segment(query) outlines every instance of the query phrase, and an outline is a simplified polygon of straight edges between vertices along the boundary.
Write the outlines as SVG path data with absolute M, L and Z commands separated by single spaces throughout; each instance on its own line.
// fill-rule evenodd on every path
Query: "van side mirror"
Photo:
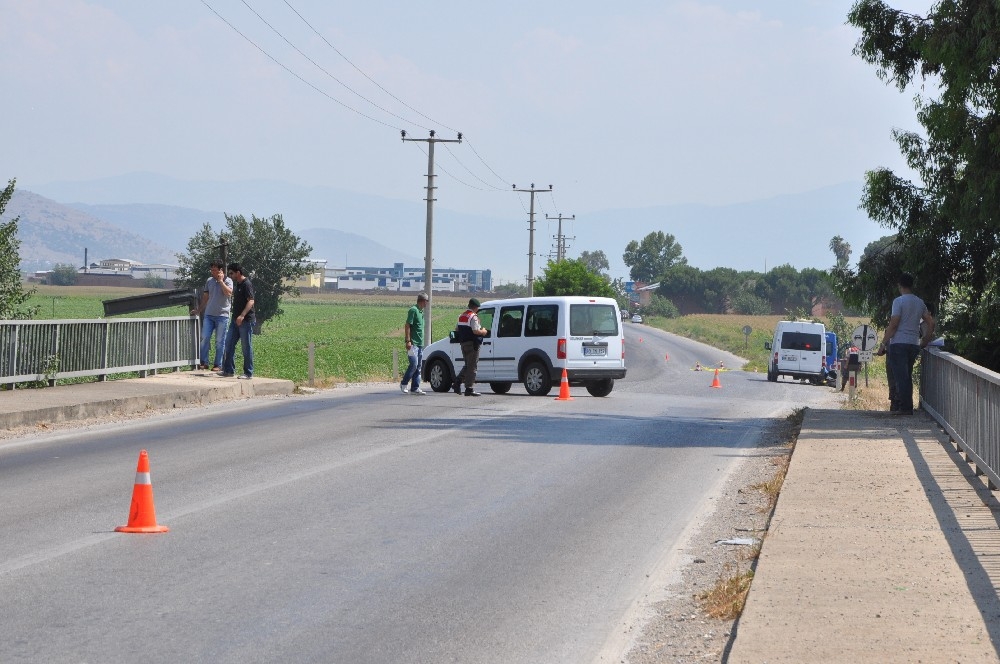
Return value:
M 767 341 L 765 341 L 764 344 L 765 349 L 767 350 L 771 350 L 771 342 Z

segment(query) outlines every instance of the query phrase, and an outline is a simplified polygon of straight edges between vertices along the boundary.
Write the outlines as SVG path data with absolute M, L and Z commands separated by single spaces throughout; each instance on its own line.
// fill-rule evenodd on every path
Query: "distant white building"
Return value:
M 127 272 L 133 279 L 144 280 L 148 276 L 161 278 L 165 280 L 174 280 L 179 266 L 168 264 L 145 264 L 129 259 L 111 258 L 93 262 L 88 266 L 77 271 L 93 275 L 121 275 Z
M 384 289 L 401 292 L 427 292 L 424 268 L 406 268 L 403 263 L 397 263 L 392 267 L 352 266 L 326 269 L 325 287 L 340 290 L 363 290 Z M 492 290 L 492 279 L 490 270 L 439 268 L 432 271 L 432 290 L 438 292 L 471 292 Z

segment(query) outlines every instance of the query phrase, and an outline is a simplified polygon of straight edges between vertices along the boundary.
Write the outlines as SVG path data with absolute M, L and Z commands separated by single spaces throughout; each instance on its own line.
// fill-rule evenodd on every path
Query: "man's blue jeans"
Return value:
M 401 383 L 403 385 L 412 380 L 410 387 L 411 392 L 416 390 L 420 387 L 422 356 L 422 348 L 417 346 L 415 356 L 408 353 L 407 355 L 409 362 L 408 368 L 404 374 Z
M 205 315 L 202 322 L 200 354 L 200 363 L 207 366 L 212 334 L 215 333 L 215 353 L 213 367 L 221 367 L 223 363 L 224 351 L 226 347 L 226 336 L 229 320 L 229 316 L 211 316 Z
M 920 345 L 910 344 L 891 343 L 889 347 L 887 361 L 895 386 L 894 401 L 891 405 L 892 410 L 896 410 L 906 413 L 913 412 L 913 390 L 912 371 L 916 360 L 920 353 Z
M 235 374 L 235 349 L 237 341 L 240 341 L 243 358 L 244 375 L 252 376 L 254 368 L 252 342 L 252 336 L 254 324 L 254 319 L 244 319 L 242 325 L 237 325 L 233 318 L 227 337 L 226 349 L 223 367 L 223 373 L 230 374 Z

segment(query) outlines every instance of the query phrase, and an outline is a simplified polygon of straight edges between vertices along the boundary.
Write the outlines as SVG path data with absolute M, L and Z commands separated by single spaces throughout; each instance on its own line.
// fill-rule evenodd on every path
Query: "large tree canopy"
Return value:
M 572 295 L 617 297 L 607 277 L 595 273 L 580 259 L 568 259 L 558 262 L 549 262 L 542 277 L 536 280 L 534 290 L 535 294 L 541 296 L 565 296 Z
M 19 266 L 20 261 L 19 252 L 20 242 L 17 236 L 19 218 L 16 217 L 8 222 L 0 222 L 0 319 L 31 319 L 37 312 L 37 307 L 29 307 L 25 304 L 35 291 L 24 289 Z M 10 180 L 7 185 L 0 193 L 0 216 L 2 216 L 7 204 L 13 196 L 16 180 Z
M 649 234 L 640 242 L 633 240 L 627 244 L 623 256 L 624 263 L 630 267 L 630 277 L 635 281 L 650 283 L 659 280 L 674 264 L 686 264 L 686 260 L 682 255 L 682 248 L 673 235 L 658 231 Z
M 893 134 L 917 181 L 911 181 L 884 168 L 869 172 L 861 205 L 873 219 L 896 232 L 893 251 L 877 254 L 894 260 L 893 268 L 910 271 L 917 276 L 916 292 L 941 313 L 943 327 L 956 349 L 972 359 L 997 369 L 999 314 L 996 277 L 1000 264 L 1000 96 L 1000 39 L 1000 4 L 990 0 L 948 0 L 936 3 L 925 17 L 897 10 L 880 0 L 858 0 L 849 12 L 848 21 L 862 31 L 854 53 L 875 66 L 879 77 L 904 91 L 912 83 L 920 83 L 923 94 L 916 98 L 916 116 L 924 132 L 895 130 Z M 837 282 L 845 287 L 863 288 L 871 280 L 852 273 L 848 268 L 837 268 Z M 844 301 L 864 301 L 863 293 L 843 290 Z M 870 262 L 858 267 L 886 275 L 887 270 Z M 882 310 L 887 303 L 867 303 Z
M 253 283 L 255 292 L 255 311 L 258 325 L 283 313 L 280 304 L 281 297 L 287 294 L 295 296 L 300 293 L 294 282 L 314 269 L 305 262 L 313 248 L 292 233 L 285 225 L 280 214 L 267 218 L 253 216 L 249 222 L 241 215 L 226 214 L 226 227 L 223 232 L 228 244 L 228 261 L 240 263 Z M 209 267 L 212 260 L 219 257 L 219 236 L 207 222 L 188 242 L 188 254 L 179 256 L 178 276 L 183 287 L 200 288 L 210 274 Z

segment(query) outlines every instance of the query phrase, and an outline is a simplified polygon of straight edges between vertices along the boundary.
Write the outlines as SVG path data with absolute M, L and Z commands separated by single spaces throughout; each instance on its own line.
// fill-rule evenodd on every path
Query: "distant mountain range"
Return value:
M 269 216 L 278 212 L 293 231 L 313 246 L 313 257 L 327 259 L 331 266 L 403 264 L 422 267 L 425 241 L 425 204 L 421 201 L 403 201 L 320 187 L 308 187 L 272 181 L 209 182 L 182 181 L 145 172 L 92 181 L 39 184 L 17 189 L 4 218 L 20 215 L 21 258 L 24 266 L 57 262 L 82 263 L 84 246 L 92 259 L 122 257 L 149 262 L 175 262 L 174 254 L 185 251 L 188 239 L 207 222 L 218 231 L 224 227 L 224 213 Z M 835 262 L 828 242 L 839 234 L 853 246 L 855 260 L 867 244 L 888 233 L 857 208 L 862 184 L 851 182 L 808 192 L 731 205 L 673 205 L 636 209 L 620 208 L 580 214 L 563 225 L 571 258 L 583 251 L 603 250 L 611 263 L 612 276 L 628 276 L 621 257 L 627 243 L 659 230 L 675 235 L 690 265 L 706 270 L 722 266 L 759 272 L 781 264 L 825 269 Z M 471 215 L 448 210 L 439 203 L 435 210 L 434 267 L 493 270 L 495 281 L 523 281 L 527 271 L 527 220 Z M 556 227 L 539 213 L 536 217 L 535 273 L 540 274 L 552 245 Z

